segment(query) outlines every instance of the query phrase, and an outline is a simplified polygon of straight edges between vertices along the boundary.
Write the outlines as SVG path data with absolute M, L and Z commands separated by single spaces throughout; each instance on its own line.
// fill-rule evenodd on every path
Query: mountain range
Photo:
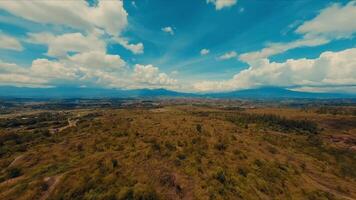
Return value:
M 237 98 L 260 99 L 287 98 L 356 98 L 356 94 L 334 93 L 318 93 L 294 91 L 282 88 L 274 87 L 265 87 L 254 89 L 250 89 L 227 92 L 211 93 L 202 94 L 200 93 L 186 93 L 163 89 L 135 89 L 131 90 L 115 89 L 91 88 L 69 87 L 39 88 L 18 87 L 8 86 L 0 86 L 0 97 L 5 98 L 83 98 Z

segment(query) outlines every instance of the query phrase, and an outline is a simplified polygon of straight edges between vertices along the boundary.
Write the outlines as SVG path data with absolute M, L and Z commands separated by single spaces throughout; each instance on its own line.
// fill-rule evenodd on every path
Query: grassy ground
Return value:
M 139 199 L 143 200 L 166 199 L 308 199 L 356 199 L 356 119 L 355 115 L 332 114 L 310 110 L 305 110 L 282 108 L 265 108 L 241 110 L 227 110 L 211 108 L 184 106 L 174 106 L 157 109 L 118 109 L 72 110 L 53 115 L 40 115 L 48 118 L 28 122 L 24 116 L 14 116 L 17 120 L 15 125 L 1 119 L 0 138 L 0 199 Z M 54 128 L 67 125 L 68 119 L 77 122 L 72 126 L 56 132 Z

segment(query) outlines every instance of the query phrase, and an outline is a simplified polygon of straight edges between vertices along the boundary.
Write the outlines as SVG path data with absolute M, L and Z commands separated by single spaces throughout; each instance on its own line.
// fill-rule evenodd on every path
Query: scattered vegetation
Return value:
M 266 127 L 276 131 L 279 131 L 288 133 L 292 132 L 301 133 L 315 134 L 318 132 L 318 128 L 316 124 L 313 122 L 309 120 L 305 120 L 287 119 L 286 117 L 282 117 L 277 115 L 269 114 L 255 114 L 237 113 L 237 114 L 229 118 L 230 121 L 243 127 L 245 127 L 249 125 L 250 124 L 257 124 L 261 126 L 262 127 Z
M 350 107 L 342 107 L 325 106 L 314 109 L 316 110 L 314 111 L 319 114 L 324 114 L 341 115 L 349 115 L 356 116 L 356 108 Z
M 351 199 L 356 197 L 356 155 L 352 148 L 341 148 L 330 141 L 330 135 L 346 134 L 355 135 L 355 129 L 347 129 L 340 123 L 339 132 L 329 128 L 323 123 L 333 117 L 295 109 L 296 115 L 291 115 L 287 112 L 266 112 L 262 109 L 253 112 L 249 109 L 232 109 L 198 106 L 173 106 L 161 110 L 136 109 L 110 109 L 104 108 L 88 110 L 73 110 L 62 112 L 30 114 L 35 120 L 22 119 L 29 115 L 14 116 L 1 119 L 0 134 L 0 199 L 39 199 L 44 198 L 58 200 L 63 199 L 148 200 L 171 199 L 308 199 L 338 199 L 347 198 Z M 68 119 L 77 121 L 74 126 L 68 126 Z M 349 121 L 354 120 L 351 115 L 346 115 Z M 326 127 L 322 132 L 319 127 Z M 57 120 L 64 124 L 56 124 Z

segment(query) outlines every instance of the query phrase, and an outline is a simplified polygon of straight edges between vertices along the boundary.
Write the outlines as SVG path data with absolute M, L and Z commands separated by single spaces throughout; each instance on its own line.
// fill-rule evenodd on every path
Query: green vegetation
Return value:
M 341 115 L 351 115 L 356 116 L 356 109 L 352 107 L 338 107 L 326 106 L 322 106 L 324 107 L 320 107 L 316 109 L 315 108 L 315 112 L 319 114 L 324 114 Z
M 269 114 L 263 114 L 261 115 L 257 114 L 253 114 L 239 113 L 229 118 L 230 121 L 244 127 L 248 126 L 250 124 L 257 124 L 261 126 L 262 127 L 267 127 L 272 129 L 272 130 L 290 133 L 290 132 L 315 134 L 318 132 L 318 128 L 316 124 L 313 122 L 308 120 L 304 120 L 288 119 L 286 117 L 282 117 L 277 115 Z

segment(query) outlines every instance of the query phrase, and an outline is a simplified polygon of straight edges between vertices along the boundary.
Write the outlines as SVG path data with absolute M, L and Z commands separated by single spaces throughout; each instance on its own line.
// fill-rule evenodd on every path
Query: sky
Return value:
M 163 88 L 171 90 L 189 92 L 218 92 L 239 90 L 263 87 L 279 87 L 297 91 L 356 93 L 356 1 L 298 0 L 294 1 L 280 0 L 126 0 L 78 0 L 74 1 L 10 0 L 1 0 L 0 5 L 0 86 L 11 86 L 42 88 L 51 87 L 78 87 L 127 89 L 150 88 Z

